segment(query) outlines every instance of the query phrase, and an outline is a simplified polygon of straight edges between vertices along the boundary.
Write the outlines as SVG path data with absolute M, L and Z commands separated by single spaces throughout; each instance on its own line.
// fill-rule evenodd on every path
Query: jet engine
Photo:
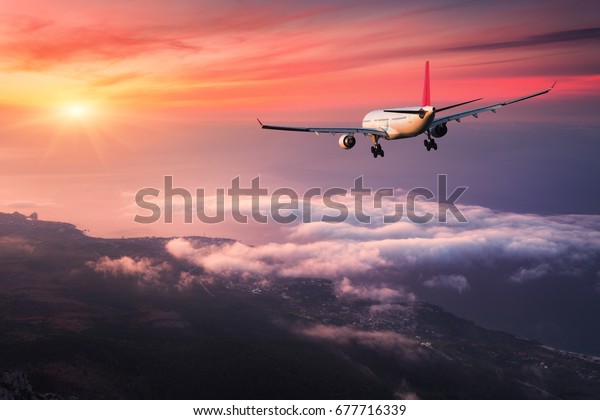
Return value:
M 355 146 L 356 142 L 356 140 L 354 136 L 346 134 L 345 134 L 340 137 L 338 142 L 340 147 L 341 148 L 345 150 L 351 149 L 351 148 Z
M 445 123 L 443 124 L 438 125 L 432 129 L 430 129 L 430 133 L 433 137 L 438 138 L 442 137 L 447 134 L 448 130 L 448 129 Z

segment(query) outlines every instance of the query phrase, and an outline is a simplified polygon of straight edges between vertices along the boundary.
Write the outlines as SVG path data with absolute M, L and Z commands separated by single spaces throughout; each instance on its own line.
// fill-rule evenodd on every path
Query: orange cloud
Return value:
M 534 25 L 517 25 L 523 17 L 493 7 L 469 8 L 459 5 L 451 7 L 441 1 L 426 5 L 399 5 L 382 7 L 360 3 L 333 4 L 311 3 L 301 6 L 291 2 L 251 4 L 175 1 L 166 6 L 160 2 L 91 2 L 74 6 L 69 0 L 58 0 L 50 5 L 30 0 L 23 3 L 21 12 L 12 8 L 4 13 L 1 6 L 0 53 L 3 57 L 5 73 L 0 76 L 0 102 L 33 105 L 91 96 L 105 101 L 107 106 L 143 110 L 151 108 L 181 115 L 187 110 L 201 112 L 213 121 L 222 112 L 244 118 L 249 111 L 273 118 L 283 108 L 298 116 L 322 109 L 337 109 L 348 115 L 348 108 L 366 110 L 375 107 L 409 104 L 418 98 L 422 64 L 425 59 L 432 60 L 435 103 L 448 103 L 475 95 L 494 100 L 544 87 L 559 77 L 580 76 L 579 86 L 585 90 L 593 86 L 584 78 L 597 72 L 592 52 L 599 30 L 592 25 L 566 18 L 560 28 L 541 16 L 559 13 L 556 6 L 534 7 L 541 19 Z M 503 15 L 509 15 L 516 25 L 510 32 L 494 30 Z M 433 31 L 422 30 L 434 22 L 445 22 Z M 466 16 L 470 16 L 468 28 L 463 23 Z M 565 54 L 575 59 L 565 61 Z
M 0 43 L 0 54 L 13 64 L 9 67 L 13 70 L 36 71 L 43 71 L 56 65 L 74 61 L 96 60 L 105 61 L 129 59 L 150 51 L 163 50 L 197 50 L 197 47 L 174 35 L 166 36 L 156 33 L 150 28 L 136 28 L 105 26 L 84 27 L 76 26 L 65 26 L 54 24 L 47 24 L 6 40 Z

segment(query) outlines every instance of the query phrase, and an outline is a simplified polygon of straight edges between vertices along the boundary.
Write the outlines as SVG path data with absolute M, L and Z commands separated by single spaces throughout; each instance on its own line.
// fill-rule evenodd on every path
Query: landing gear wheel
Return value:
M 374 158 L 377 158 L 378 154 L 378 151 L 376 146 L 371 146 L 371 153 L 372 153 Z
M 426 146 L 427 151 L 428 151 L 432 150 L 430 149 L 437 150 L 437 144 L 434 139 L 425 139 L 424 142 L 425 148 Z
M 374 144 L 376 145 L 371 146 L 371 153 L 372 153 L 374 158 L 376 158 L 379 156 L 384 157 L 384 152 L 380 144 L 378 143 Z

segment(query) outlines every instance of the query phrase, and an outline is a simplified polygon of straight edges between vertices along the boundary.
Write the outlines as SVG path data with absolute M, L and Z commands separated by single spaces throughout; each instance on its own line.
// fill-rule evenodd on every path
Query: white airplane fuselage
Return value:
M 363 128 L 384 130 L 388 135 L 387 140 L 394 140 L 414 137 L 423 133 L 429 128 L 435 117 L 435 108 L 431 106 L 425 106 L 421 107 L 406 107 L 401 109 L 405 110 L 424 111 L 420 114 L 408 114 L 394 113 L 382 110 L 375 110 L 367 113 L 363 119 L 362 124 Z

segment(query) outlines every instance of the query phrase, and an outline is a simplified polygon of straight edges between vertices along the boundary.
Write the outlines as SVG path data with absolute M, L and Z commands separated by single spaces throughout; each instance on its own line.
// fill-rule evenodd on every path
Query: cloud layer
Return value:
M 207 241 L 202 238 L 187 237 L 168 240 L 165 245 L 166 259 L 120 257 L 116 260 L 104 257 L 87 266 L 107 276 L 127 276 L 135 280 L 139 286 L 184 292 L 190 289 L 213 295 L 220 284 L 233 285 L 249 292 L 281 287 L 296 279 L 317 278 L 333 280 L 333 291 L 341 301 L 368 301 L 374 314 L 397 304 L 418 300 L 438 304 L 448 310 L 485 326 L 508 331 L 553 345 L 578 351 L 597 352 L 600 341 L 588 332 L 600 328 L 600 294 L 598 286 L 600 267 L 600 215 L 546 216 L 495 211 L 481 206 L 459 206 L 469 223 L 454 222 L 417 224 L 404 220 L 389 224 L 381 223 L 382 216 L 400 202 L 392 201 L 377 209 L 369 209 L 373 217 L 372 224 L 363 224 L 352 218 L 342 223 L 313 222 L 283 227 L 281 241 L 254 246 L 232 241 Z M 298 333 L 332 342 L 364 344 L 379 339 L 395 343 L 398 337 L 375 337 L 370 333 L 336 329 L 330 326 L 323 326 Z M 437 203 L 421 202 L 417 212 L 436 211 Z M 316 209 L 323 214 L 328 209 Z
M 359 293 L 353 290 L 349 279 L 364 275 L 383 278 L 389 273 L 402 277 L 405 273 L 432 272 L 431 276 L 423 279 L 424 286 L 431 288 L 445 288 L 467 293 L 470 286 L 463 270 L 473 266 L 502 265 L 511 271 L 501 275 L 507 280 L 522 282 L 538 279 L 551 274 L 572 275 L 594 266 L 600 253 L 600 216 L 543 216 L 496 212 L 479 206 L 460 207 L 470 223 L 439 223 L 417 224 L 404 220 L 391 224 L 375 223 L 366 225 L 353 221 L 334 224 L 319 222 L 300 224 L 290 228 L 288 242 L 252 246 L 241 243 L 234 243 L 216 248 L 196 247 L 193 241 L 186 239 L 174 239 L 167 244 L 167 250 L 176 258 L 186 260 L 213 274 L 229 274 L 236 273 L 248 276 L 319 277 L 340 280 L 339 291 L 368 295 L 365 289 Z M 420 203 L 420 211 L 436 212 L 436 203 Z M 379 212 L 388 212 L 393 203 L 389 204 Z
M 174 257 L 187 260 L 196 264 L 209 272 L 217 274 L 230 274 L 234 273 L 259 276 L 311 277 L 334 278 L 346 273 L 362 273 L 377 267 L 382 267 L 388 264 L 379 254 L 378 248 L 350 241 L 329 242 L 325 241 L 303 244 L 288 243 L 282 244 L 270 244 L 254 247 L 238 242 L 218 248 L 203 249 L 196 249 L 191 241 L 184 239 L 174 239 L 167 244 L 167 249 Z

